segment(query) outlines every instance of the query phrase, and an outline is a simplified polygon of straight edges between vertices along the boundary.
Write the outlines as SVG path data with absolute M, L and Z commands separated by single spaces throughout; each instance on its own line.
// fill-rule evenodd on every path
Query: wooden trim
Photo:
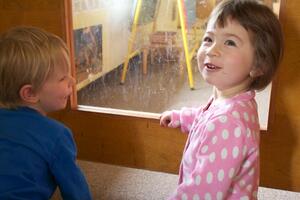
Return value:
M 275 118 L 276 112 L 275 114 L 276 100 L 277 95 L 278 97 L 277 88 L 279 83 L 278 82 L 278 74 L 276 74 L 273 81 L 272 80 L 272 85 L 271 94 L 269 111 L 268 122 L 268 129 L 262 132 L 263 133 L 270 133 L 273 131 L 271 130 L 273 126 L 271 125 L 275 123 Z M 282 27 L 282 30 L 284 30 L 285 19 L 286 9 L 286 0 L 280 0 L 279 19 L 280 22 Z M 279 68 L 283 67 L 283 63 L 280 64 Z
M 64 5 L 64 9 L 63 10 L 64 14 L 64 18 L 62 21 L 64 22 L 63 27 L 65 27 L 65 28 L 66 42 L 69 48 L 70 52 L 71 69 L 71 73 L 76 83 L 76 71 L 74 59 L 75 57 L 74 46 L 73 25 L 72 6 L 72 0 L 65 0 L 63 1 Z M 70 106 L 72 109 L 76 109 L 77 107 L 77 93 L 76 84 L 74 84 L 72 94 L 70 98 Z

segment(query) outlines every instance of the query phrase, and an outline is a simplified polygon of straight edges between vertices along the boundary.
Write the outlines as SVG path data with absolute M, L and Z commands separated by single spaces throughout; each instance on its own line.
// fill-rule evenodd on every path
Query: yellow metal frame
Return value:
M 138 0 L 137 3 L 136 9 L 135 10 L 134 19 L 132 27 L 131 36 L 129 39 L 128 50 L 127 57 L 126 57 L 123 69 L 121 80 L 121 84 L 123 84 L 125 82 L 126 74 L 128 69 L 129 59 L 135 55 L 136 55 L 137 52 L 131 53 L 132 52 L 133 42 L 135 40 L 137 27 L 142 3 L 142 0 Z
M 189 85 L 191 89 L 194 89 L 194 84 L 192 71 L 191 66 L 191 58 L 188 47 L 187 39 L 187 35 L 184 16 L 183 4 L 182 0 L 177 0 L 178 7 L 179 13 L 180 22 L 182 37 L 184 49 L 186 64 L 188 75 L 189 81 Z
M 184 49 L 186 65 L 188 74 L 189 81 L 189 85 L 191 89 L 194 89 L 194 84 L 192 71 L 191 62 L 192 56 L 193 56 L 195 52 L 197 47 L 196 48 L 197 43 L 193 48 L 190 54 L 187 41 L 187 31 L 185 23 L 184 12 L 183 4 L 182 0 L 177 0 L 177 2 L 179 13 L 179 17 L 181 28 L 182 37 Z M 133 45 L 133 41 L 134 41 L 136 36 L 137 26 L 141 8 L 142 2 L 142 0 L 138 0 L 135 12 L 133 24 L 132 26 L 131 37 L 129 40 L 128 49 L 128 53 L 126 57 L 122 73 L 121 82 L 122 85 L 125 82 L 127 70 L 128 70 L 129 59 L 137 54 L 138 52 L 134 51 L 136 52 L 131 53 Z

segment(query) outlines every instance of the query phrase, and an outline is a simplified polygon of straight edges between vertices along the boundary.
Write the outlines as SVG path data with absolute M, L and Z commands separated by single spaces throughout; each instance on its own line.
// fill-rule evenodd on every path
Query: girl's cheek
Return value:
M 203 62 L 204 58 L 204 56 L 203 51 L 199 49 L 199 50 L 197 54 L 197 61 L 199 62 Z

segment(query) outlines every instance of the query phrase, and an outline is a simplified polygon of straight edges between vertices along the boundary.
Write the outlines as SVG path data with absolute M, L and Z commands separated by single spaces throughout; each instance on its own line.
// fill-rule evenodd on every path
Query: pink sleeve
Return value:
M 251 167 L 256 160 L 251 161 L 247 161 L 247 167 L 249 167 L 249 171 L 246 170 L 244 175 L 240 176 L 239 174 L 246 156 L 246 151 L 251 147 L 246 144 L 246 138 L 250 131 L 238 120 L 223 115 L 212 120 L 205 124 L 193 133 L 194 140 L 193 138 L 190 143 L 183 156 L 182 165 L 182 173 L 183 175 L 181 183 L 177 186 L 176 193 L 169 199 L 227 199 L 230 188 L 237 187 L 239 189 L 243 189 L 247 192 L 246 187 L 254 186 L 253 183 L 253 174 L 249 173 Z M 251 197 L 250 190 L 246 196 Z M 235 187 L 234 182 L 238 182 Z
M 195 117 L 197 114 L 203 108 L 190 108 L 184 107 L 180 110 L 173 110 L 172 113 L 171 121 L 169 126 L 173 128 L 176 127 L 181 127 L 181 131 L 185 133 L 187 133 L 189 132 L 195 118 Z

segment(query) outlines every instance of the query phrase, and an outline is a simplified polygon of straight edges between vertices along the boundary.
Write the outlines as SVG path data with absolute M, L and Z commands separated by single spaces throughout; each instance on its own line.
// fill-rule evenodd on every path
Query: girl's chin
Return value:
M 209 77 L 207 76 L 202 76 L 206 83 L 210 84 L 211 85 L 216 85 L 214 84 L 215 82 L 215 81 Z

